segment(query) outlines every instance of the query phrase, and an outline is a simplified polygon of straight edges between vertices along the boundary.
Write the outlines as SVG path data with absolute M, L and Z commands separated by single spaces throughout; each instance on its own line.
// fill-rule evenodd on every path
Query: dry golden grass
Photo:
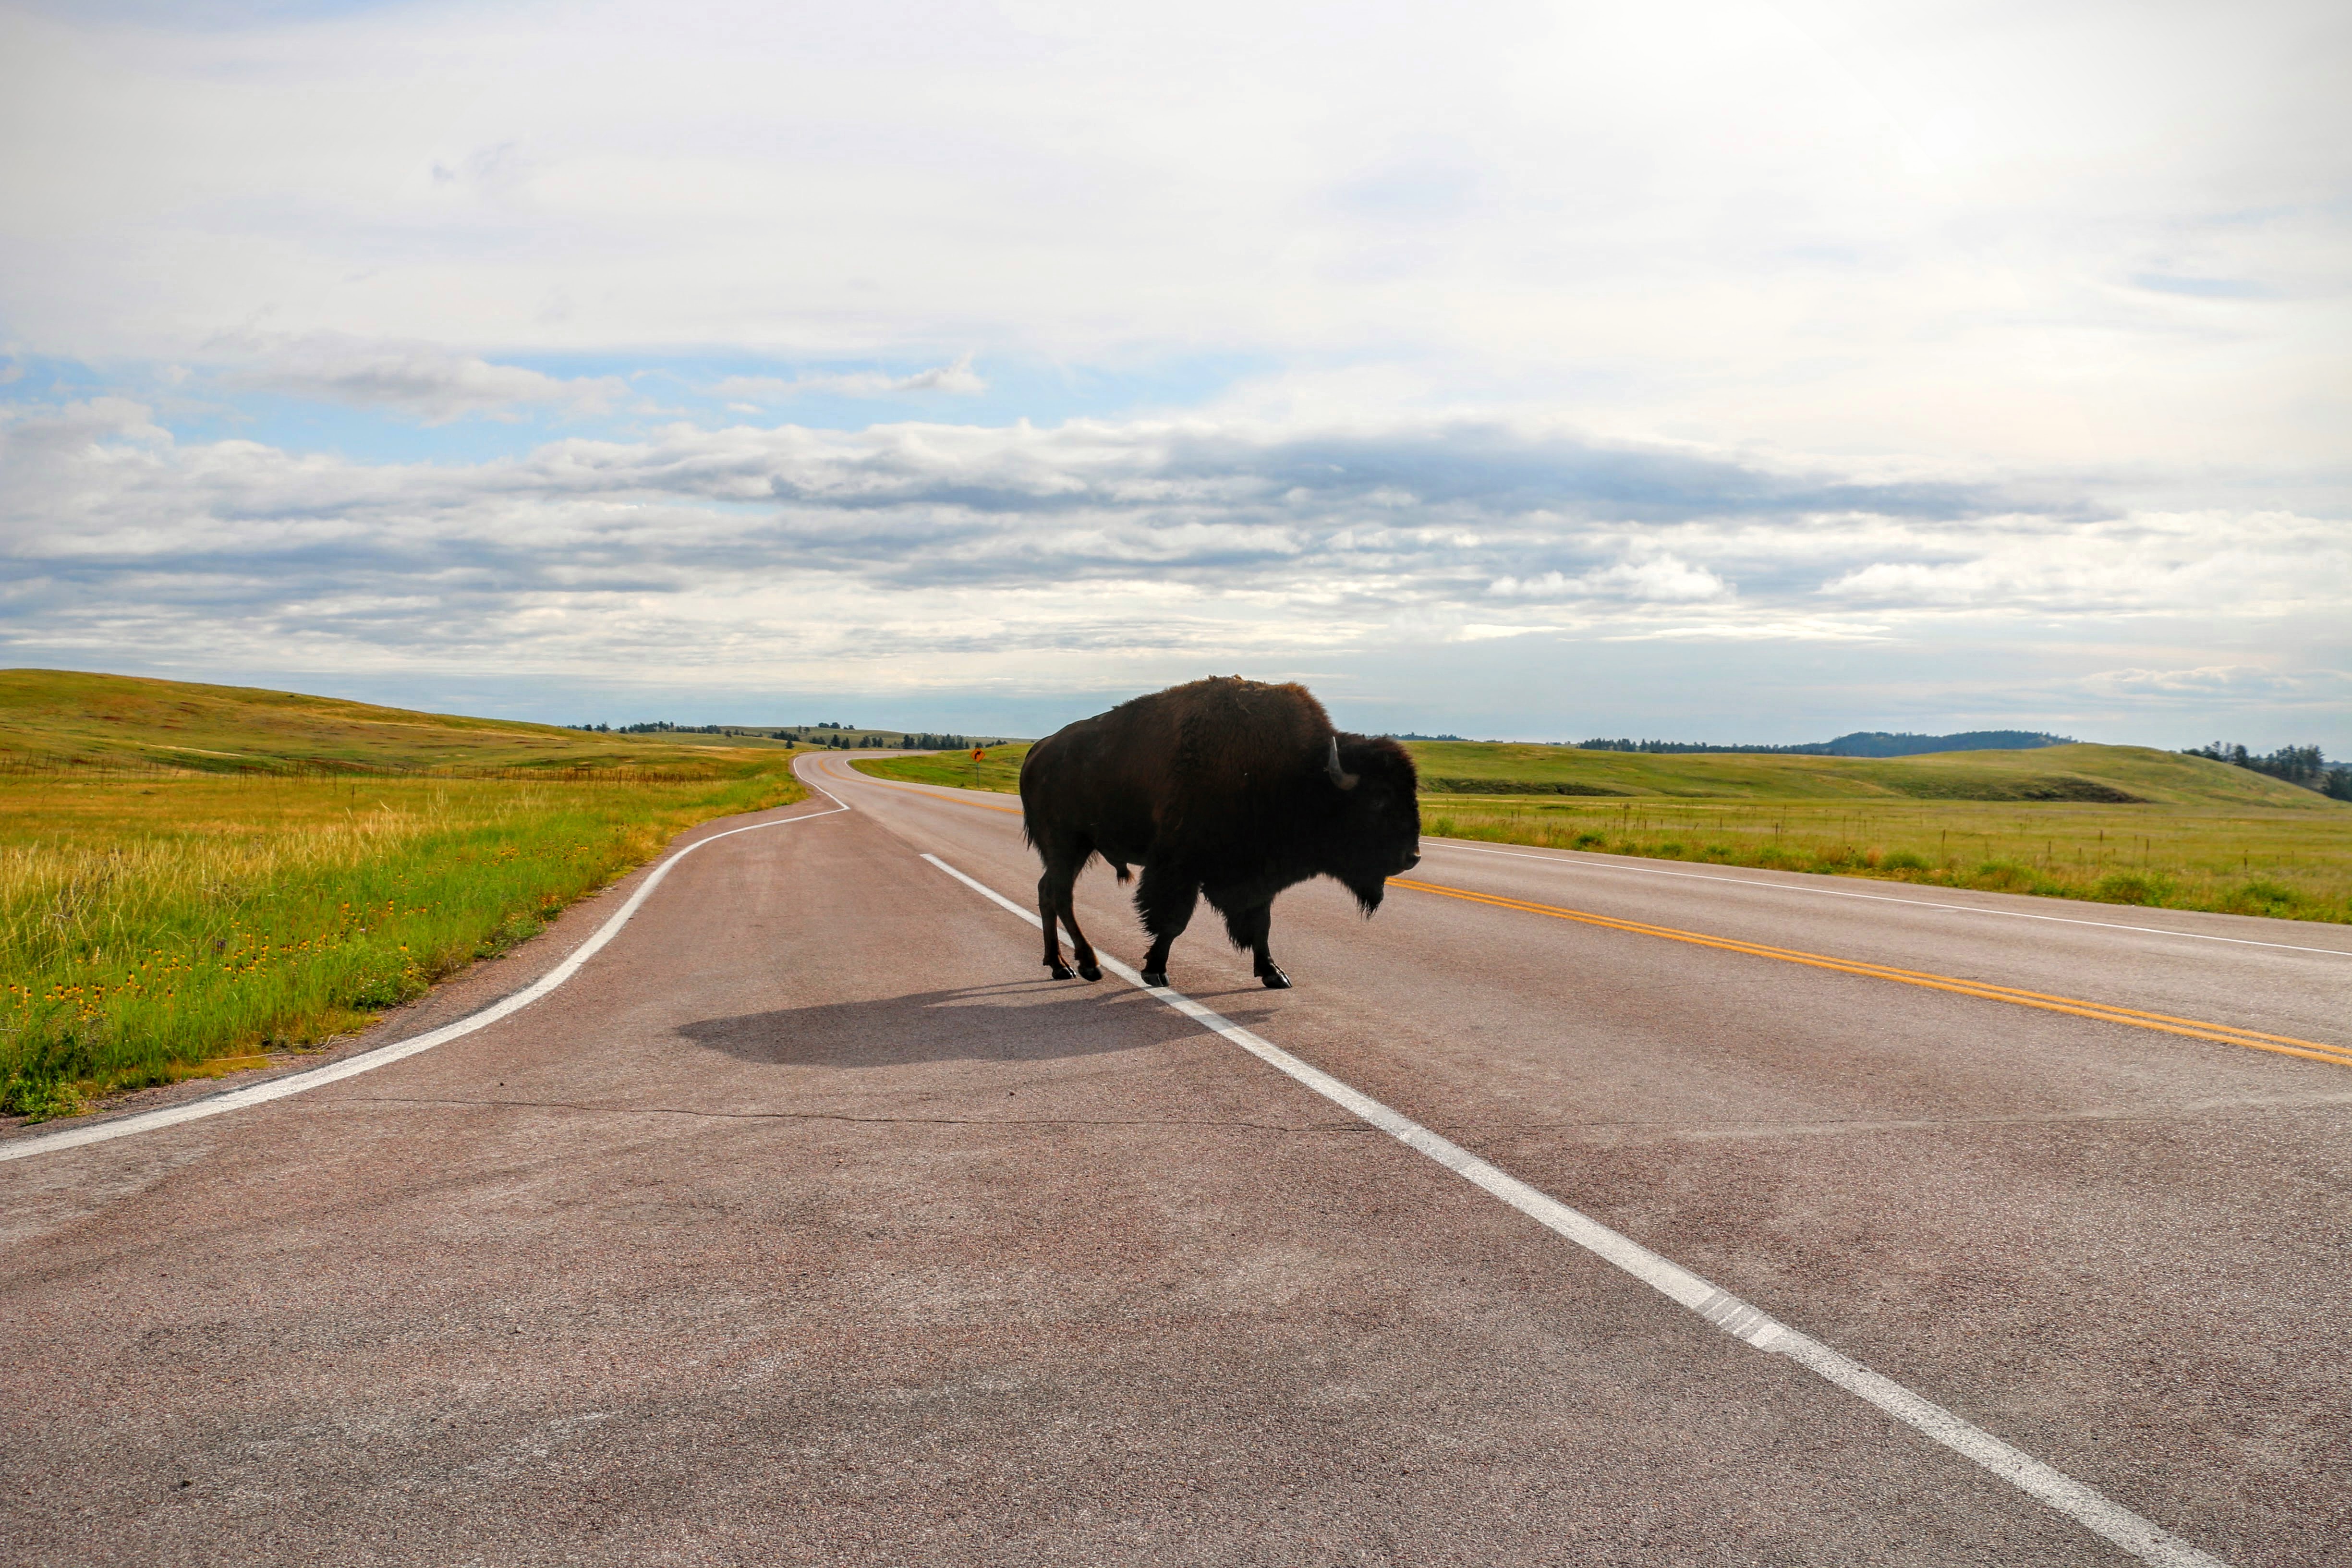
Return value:
M 111 750 L 93 757 L 59 750 L 83 721 L 59 710 L 59 681 L 31 683 L 47 707 L 11 735 L 17 762 L 0 775 L 0 1113 L 44 1116 L 73 1110 L 91 1093 L 212 1071 L 268 1047 L 307 1045 L 352 1027 L 462 966 L 532 934 L 561 908 L 642 862 L 679 829 L 710 816 L 781 805 L 803 796 L 782 749 L 574 743 L 559 732 L 525 734 L 537 760 L 518 764 L 504 731 L 538 728 L 367 710 L 364 770 L 290 766 L 318 742 L 316 699 L 240 702 L 233 689 L 191 689 L 211 739 L 231 740 L 248 767 L 234 772 L 170 771 L 139 760 L 152 733 L 100 714 Z M 136 703 L 173 705 L 171 683 L 134 682 Z M 80 676 L 68 684 L 106 698 L 114 678 Z M 452 759 L 443 731 L 459 732 L 472 750 Z M 396 745 L 404 728 L 425 738 L 409 752 Z

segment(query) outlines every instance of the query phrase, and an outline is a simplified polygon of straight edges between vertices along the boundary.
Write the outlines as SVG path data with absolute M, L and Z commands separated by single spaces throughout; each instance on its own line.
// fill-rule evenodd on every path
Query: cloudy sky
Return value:
M 0 7 L 0 661 L 239 681 L 552 721 L 847 719 L 1036 733 L 1129 694 L 1210 672 L 1306 679 L 1351 726 L 1537 738 L 1820 739 L 1849 729 L 2046 728 L 2111 742 L 2352 742 L 2352 11 L 2339 4 L 499 4 L 62 0 Z

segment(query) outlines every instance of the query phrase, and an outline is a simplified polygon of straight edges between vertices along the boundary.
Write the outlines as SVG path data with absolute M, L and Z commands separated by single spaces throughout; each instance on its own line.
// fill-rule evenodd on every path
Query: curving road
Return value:
M 0 1556 L 13 1563 L 2324 1563 L 2351 1555 L 2352 931 L 1438 842 L 1370 924 L 1328 883 L 1278 903 L 1276 951 L 1299 988 L 1264 992 L 1205 914 L 1176 949 L 1173 996 L 1044 978 L 1034 928 L 943 868 L 1025 904 L 1036 881 L 1010 797 L 881 784 L 828 755 L 802 764 L 832 798 L 696 831 L 697 851 L 569 979 L 487 1027 L 287 1098 L 79 1147 L 0 1144 Z M 633 892 L 626 883 L 362 1041 L 415 1039 L 556 971 Z M 1080 884 L 1089 931 L 1108 954 L 1140 956 L 1119 891 L 1099 869 Z

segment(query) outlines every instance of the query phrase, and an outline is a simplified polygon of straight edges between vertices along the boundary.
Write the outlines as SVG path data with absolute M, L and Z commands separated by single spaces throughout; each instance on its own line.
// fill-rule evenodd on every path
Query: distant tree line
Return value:
M 983 740 L 960 734 L 923 732 L 919 734 L 902 732 L 894 740 L 887 732 L 857 731 L 855 726 L 830 721 L 808 726 L 751 727 L 710 724 L 688 725 L 665 721 L 647 721 L 614 727 L 605 723 L 582 723 L 564 726 L 586 733 L 656 734 L 664 733 L 716 735 L 781 740 L 791 745 L 803 739 L 814 747 L 832 749 L 962 750 L 1003 744 L 1002 740 Z
M 2267 754 L 2253 754 L 2243 744 L 2214 742 L 2201 748 L 2186 748 L 2183 753 L 2208 758 L 2288 782 L 2337 799 L 2352 800 L 2352 763 L 2328 763 L 2320 746 L 2284 747 Z
M 1989 731 L 1937 735 L 1878 731 L 1853 732 L 1829 742 L 1785 745 L 1723 744 L 1643 740 L 1597 738 L 1576 743 L 1579 749 L 1664 754 L 1734 753 L 1887 757 L 1969 750 L 2022 750 L 2074 743 L 2071 738 L 2036 731 Z
M 854 734 L 837 732 L 812 739 L 811 744 L 821 748 L 842 749 L 961 750 L 1003 743 L 993 740 L 983 741 L 958 734 L 902 733 L 895 739 L 885 733 L 870 732 Z
M 840 749 L 961 750 L 998 743 L 994 742 L 977 742 L 967 736 L 927 733 L 901 734 L 895 740 L 885 734 L 872 733 L 851 735 L 837 733 L 813 741 L 814 745 Z
M 1857 731 L 1828 742 L 1793 744 L 1728 744 L 1598 737 L 1576 742 L 1529 742 L 1591 750 L 1657 754 L 1725 753 L 1824 755 L 1855 757 L 1895 757 L 1948 751 L 1985 750 L 2021 750 L 2076 743 L 2073 738 L 2038 731 L 1987 731 L 1929 735 L 1906 732 Z M 1410 742 L 1462 742 L 1469 738 L 1451 733 L 1431 734 L 1391 732 L 1388 738 Z
M 698 725 L 682 725 L 666 721 L 649 721 L 621 726 L 617 731 L 605 723 L 584 723 L 563 726 L 584 732 L 637 734 L 666 733 L 688 733 L 734 736 L 774 736 L 778 731 L 712 724 Z
M 1696 742 L 1675 742 L 1658 740 L 1596 737 L 1574 743 L 1576 749 L 1660 754 L 1787 752 L 1795 748 L 1784 747 L 1727 745 Z

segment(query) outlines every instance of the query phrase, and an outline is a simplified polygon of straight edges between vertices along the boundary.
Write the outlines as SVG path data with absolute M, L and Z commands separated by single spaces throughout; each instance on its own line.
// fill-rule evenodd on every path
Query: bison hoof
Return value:
M 1292 983 L 1287 974 L 1276 965 L 1270 963 L 1258 973 L 1264 987 L 1270 989 L 1291 989 Z
M 1077 972 L 1079 977 L 1089 982 L 1100 981 L 1103 971 L 1093 962 L 1086 962 L 1079 964 Z
M 1142 983 L 1148 987 L 1164 988 L 1169 984 L 1167 973 L 1164 970 L 1146 970 L 1141 973 Z
M 1050 977 L 1058 980 L 1065 980 L 1077 977 L 1075 972 L 1067 964 L 1058 962 L 1049 964 Z

